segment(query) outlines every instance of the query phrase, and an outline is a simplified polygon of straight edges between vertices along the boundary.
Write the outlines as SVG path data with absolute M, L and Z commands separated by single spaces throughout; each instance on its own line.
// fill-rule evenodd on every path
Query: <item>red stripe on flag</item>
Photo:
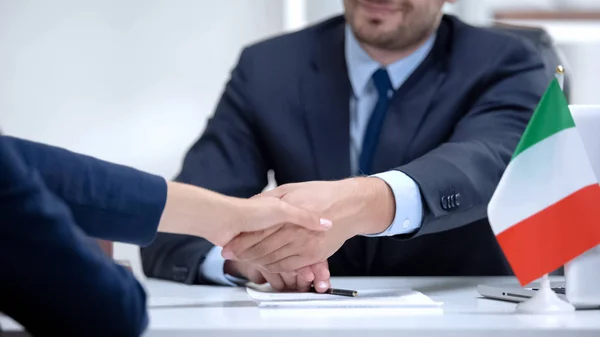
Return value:
M 581 189 L 543 210 L 516 224 L 497 235 L 497 240 L 521 285 L 525 285 L 548 273 L 553 271 L 588 250 L 600 244 L 600 187 L 597 183 Z

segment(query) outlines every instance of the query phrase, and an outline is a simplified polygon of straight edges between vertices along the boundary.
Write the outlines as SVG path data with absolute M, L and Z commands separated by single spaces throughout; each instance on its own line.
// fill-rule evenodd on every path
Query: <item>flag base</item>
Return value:
M 561 299 L 551 288 L 547 275 L 541 280 L 541 286 L 533 297 L 517 305 L 516 311 L 519 313 L 534 314 L 557 314 L 574 312 L 575 308 L 573 305 Z

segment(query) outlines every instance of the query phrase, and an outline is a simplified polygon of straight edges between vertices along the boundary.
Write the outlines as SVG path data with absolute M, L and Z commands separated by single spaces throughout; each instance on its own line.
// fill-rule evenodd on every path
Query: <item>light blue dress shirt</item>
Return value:
M 352 173 L 360 175 L 358 165 L 364 134 L 372 112 L 378 99 L 378 94 L 371 78 L 374 72 L 383 66 L 371 58 L 360 45 L 350 28 L 346 25 L 345 38 L 345 55 L 349 77 L 353 92 L 350 101 L 350 156 Z M 394 170 L 372 175 L 385 181 L 393 191 L 396 206 L 395 217 L 392 223 L 385 231 L 368 236 L 377 237 L 411 233 L 419 229 L 422 221 L 422 203 L 419 188 L 413 180 L 402 172 Z M 386 67 L 394 90 L 397 90 L 425 58 L 432 48 L 435 37 L 435 33 L 418 49 L 408 56 L 391 64 Z M 221 247 L 214 247 L 209 253 L 199 270 L 202 277 L 216 283 L 226 285 L 234 285 L 243 283 L 244 281 L 223 273 L 224 260 L 221 256 Z M 393 96 L 393 91 L 389 91 L 389 96 Z

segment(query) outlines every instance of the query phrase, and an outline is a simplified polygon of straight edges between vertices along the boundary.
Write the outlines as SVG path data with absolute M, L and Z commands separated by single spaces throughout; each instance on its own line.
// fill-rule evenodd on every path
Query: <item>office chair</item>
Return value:
M 552 38 L 543 28 L 535 27 L 513 25 L 501 23 L 497 23 L 489 28 L 515 35 L 531 44 L 539 51 L 545 65 L 549 78 L 554 78 L 549 76 L 555 76 L 557 66 L 562 65 L 565 69 L 565 73 L 563 91 L 568 102 L 570 102 L 571 80 L 570 69 L 564 56 L 556 47 Z

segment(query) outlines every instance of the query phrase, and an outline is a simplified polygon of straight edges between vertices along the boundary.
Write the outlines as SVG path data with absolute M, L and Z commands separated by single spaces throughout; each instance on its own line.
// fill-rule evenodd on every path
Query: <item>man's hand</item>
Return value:
M 303 268 L 296 273 L 270 273 L 257 266 L 245 262 L 233 261 L 226 261 L 225 266 L 225 273 L 240 278 L 244 278 L 254 283 L 261 284 L 268 282 L 276 291 L 292 291 L 305 292 L 309 291 L 313 283 L 316 290 L 321 293 L 330 288 L 330 275 L 327 262 L 318 263 L 309 267 Z
M 384 231 L 392 223 L 395 212 L 395 203 L 392 191 L 384 181 L 378 178 L 353 178 L 332 182 L 311 182 L 285 185 L 262 194 L 262 198 L 276 197 L 301 208 L 312 211 L 319 216 L 331 219 L 335 225 L 330 230 L 321 232 L 311 231 L 296 226 L 286 225 L 252 233 L 244 233 L 225 245 L 222 254 L 225 259 L 247 261 L 261 266 L 268 272 L 290 272 L 325 260 L 338 250 L 346 240 L 356 235 L 378 233 Z
M 332 227 L 332 221 L 318 217 L 315 212 L 312 212 L 274 197 L 264 197 L 266 198 L 244 199 L 235 199 L 236 203 L 228 212 L 238 215 L 237 219 L 220 228 L 215 229 L 223 232 L 223 244 L 227 243 L 240 234 L 245 233 L 261 233 L 267 230 L 278 229 L 285 225 L 291 225 L 298 228 L 303 228 L 311 232 L 321 232 L 330 230 Z

